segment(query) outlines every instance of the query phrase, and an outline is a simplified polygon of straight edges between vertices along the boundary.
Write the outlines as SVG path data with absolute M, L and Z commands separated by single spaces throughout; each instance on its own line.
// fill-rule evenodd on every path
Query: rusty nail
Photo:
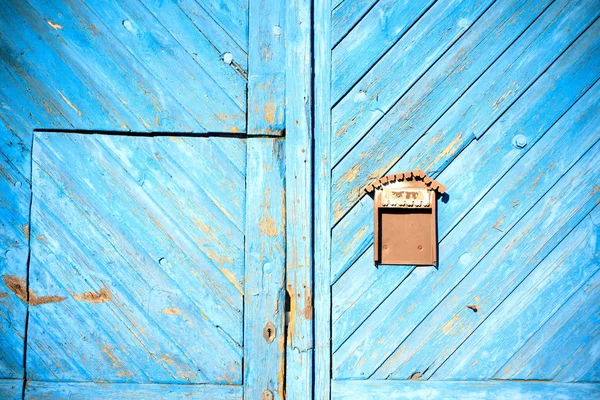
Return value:
M 470 309 L 474 312 L 478 312 L 479 311 L 479 307 L 477 305 L 473 304 L 474 305 L 467 305 L 466 308 Z
M 264 390 L 262 394 L 262 400 L 273 400 L 273 393 L 269 390 Z

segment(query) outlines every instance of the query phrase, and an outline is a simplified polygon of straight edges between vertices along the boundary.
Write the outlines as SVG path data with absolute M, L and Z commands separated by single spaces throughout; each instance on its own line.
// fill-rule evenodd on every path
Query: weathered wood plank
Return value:
M 248 157 L 246 207 L 246 236 L 244 318 L 244 399 L 269 398 L 264 395 L 270 392 L 274 399 L 284 399 L 285 339 L 285 231 L 284 145 L 283 140 L 255 138 L 248 142 Z M 271 336 L 264 332 L 271 328 Z
M 243 132 L 245 128 L 245 112 L 237 106 L 228 94 L 218 87 L 208 72 L 195 62 L 191 55 L 186 52 L 142 4 L 113 1 L 93 7 L 85 5 L 95 17 L 87 16 L 91 19 L 100 19 L 115 34 L 122 46 L 130 51 L 136 59 L 152 72 L 154 76 L 165 84 L 177 87 L 181 101 L 209 132 Z M 157 61 L 156 52 L 151 49 L 160 50 L 160 59 Z
M 451 201 L 439 204 L 438 223 L 439 234 L 442 239 L 504 174 L 555 122 L 594 82 L 600 75 L 597 65 L 598 50 L 592 32 L 587 34 L 587 40 L 579 40 L 558 59 L 550 68 L 547 74 L 542 75 L 487 132 L 485 136 L 467 146 L 437 178 L 451 189 Z M 370 246 L 373 240 L 372 214 L 372 200 L 364 197 L 343 219 L 333 230 L 333 247 L 332 282 L 353 264 L 356 258 Z M 411 154 L 429 159 L 438 155 L 438 148 L 433 142 L 448 139 L 432 130 L 433 138 L 425 138 L 414 146 L 419 149 Z M 512 142 L 514 137 L 528 131 L 528 145 L 523 149 L 515 147 Z M 404 167 L 410 169 L 416 166 L 405 163 L 402 158 L 394 169 Z M 445 163 L 445 157 L 440 157 L 437 164 Z M 464 171 L 477 171 L 477 174 L 465 174 Z M 485 167 L 493 164 L 493 168 Z M 500 145 L 502 150 L 498 151 Z
M 392 355 L 401 342 L 421 321 L 477 264 L 498 242 L 507 243 L 530 229 L 529 225 L 520 224 L 518 229 L 507 234 L 522 216 L 551 188 L 545 198 L 544 207 L 538 206 L 530 215 L 539 215 L 541 208 L 547 213 L 554 205 L 550 197 L 570 188 L 569 177 L 577 176 L 581 168 L 595 169 L 594 159 L 598 146 L 593 151 L 587 152 L 600 136 L 597 119 L 597 97 L 589 92 L 587 97 L 559 121 L 503 178 L 440 244 L 440 270 L 429 268 L 416 268 L 402 284 L 379 306 L 334 355 L 334 372 L 340 377 L 359 377 L 372 374 L 382 362 Z M 589 177 L 580 177 L 582 185 L 590 185 L 588 195 L 577 199 L 584 204 L 591 202 L 588 196 L 593 196 L 591 189 L 596 182 Z M 584 206 L 580 205 L 562 216 L 568 220 L 572 213 Z M 563 150 L 567 142 L 570 150 L 567 155 Z M 538 223 L 538 219 L 531 217 L 529 223 Z M 554 182 L 569 171 L 555 186 Z M 574 132 L 589 132 L 583 136 Z M 568 171 L 578 161 L 578 166 Z M 583 160 L 577 160 L 585 153 Z M 555 213 L 552 218 L 560 218 Z M 420 297 L 419 293 L 429 293 Z
M 346 0 L 337 5 L 326 19 L 332 26 L 331 48 L 339 43 L 343 38 L 377 2 L 376 0 Z M 330 83 L 327 84 L 329 87 Z
M 313 291 L 312 287 L 313 265 L 313 248 L 312 244 L 313 226 L 313 202 L 312 177 L 313 170 L 312 111 L 312 59 L 311 54 L 312 2 L 308 0 L 294 0 L 286 3 L 286 138 L 285 142 L 286 166 L 286 282 L 290 305 L 290 314 L 286 346 L 286 398 L 304 398 L 313 390 Z
M 235 102 L 243 110 L 246 106 L 246 92 L 247 80 L 243 72 L 236 69 L 236 64 L 247 64 L 244 59 L 224 59 L 224 55 L 213 44 L 210 38 L 214 35 L 211 25 L 203 26 L 195 25 L 178 3 L 159 0 L 143 0 L 142 2 L 151 13 L 160 23 L 192 57 L 196 63 L 206 70 L 215 81 Z
M 314 146 L 315 156 L 313 177 L 314 185 L 314 230 L 312 239 L 314 243 L 314 306 L 315 310 L 314 321 L 315 342 L 314 361 L 314 382 L 313 399 L 330 400 L 331 329 L 331 295 L 330 282 L 331 248 L 330 201 L 331 179 L 331 55 L 332 34 L 331 0 L 320 0 L 313 3 L 314 17 L 314 85 L 316 89 L 314 93 Z
M 529 103 L 520 100 L 512 115 L 523 105 L 529 110 L 540 112 L 546 105 L 535 101 L 551 87 L 555 93 L 570 93 L 571 89 L 557 90 L 556 84 L 572 85 L 580 79 L 572 74 L 576 69 L 588 72 L 581 80 L 595 80 L 600 74 L 596 64 L 598 45 L 597 37 L 600 33 L 600 24 L 594 23 L 600 13 L 600 9 L 596 1 L 563 0 L 554 2 L 474 84 L 464 94 L 391 169 L 398 170 L 409 167 L 421 169 L 436 177 L 470 142 L 481 137 L 506 110 L 523 95 Z M 552 110 L 553 115 L 561 115 L 561 109 Z M 522 132 L 529 136 L 536 136 L 527 129 Z M 589 70 L 582 68 L 581 64 L 588 65 Z M 489 184 L 485 179 L 477 178 L 485 184 Z
M 197 0 L 198 4 L 233 38 L 242 49 L 249 49 L 248 38 L 248 18 L 249 0 Z
M 27 261 L 29 249 L 29 207 L 31 196 L 31 164 L 30 153 L 33 128 L 42 124 L 52 128 L 68 124 L 60 113 L 46 97 L 38 82 L 30 81 L 26 82 L 19 74 L 25 72 L 20 69 L 12 69 L 4 62 L 9 56 L 2 48 L 0 66 L 0 121 L 0 221 L 0 272 L 1 277 L 15 277 L 25 280 L 27 273 Z M 0 349 L 0 378 L 23 378 L 24 342 L 27 306 L 20 298 L 12 293 L 2 281 L 0 292 L 0 330 L 2 338 Z
M 529 400 L 545 400 L 551 398 L 570 399 L 595 398 L 600 396 L 600 385 L 594 384 L 564 384 L 544 382 L 520 382 L 500 381 L 478 382 L 454 381 L 425 381 L 421 382 L 413 381 L 368 380 L 363 381 L 350 380 L 346 381 L 334 381 L 332 385 L 332 399 L 338 400 L 349 400 L 356 399 L 357 393 L 368 394 L 370 399 L 389 399 L 393 398 L 414 399 L 429 399 L 436 398 L 450 400 L 525 398 Z
M 336 222 L 357 202 L 363 197 L 362 188 L 372 181 L 384 175 L 423 134 L 472 84 L 548 6 L 548 2 L 515 1 L 496 2 L 475 25 L 431 68 L 375 126 L 366 138 L 358 143 L 352 150 L 333 170 L 333 217 Z M 495 34 L 489 35 L 492 30 Z
M 566 374 L 569 370 L 576 371 L 578 377 L 585 378 L 585 373 L 581 367 L 586 363 L 597 361 L 597 357 L 592 357 L 585 351 L 588 344 L 598 343 L 598 332 L 600 325 L 600 287 L 594 277 L 596 284 L 591 281 L 570 298 L 511 358 L 495 375 L 495 379 L 521 379 L 536 380 L 545 378 L 561 380 L 575 380 L 575 374 Z
M 0 398 L 7 400 L 13 400 L 22 399 L 23 387 L 23 380 L 0 379 Z
M 477 322 L 462 324 L 463 319 L 476 320 L 466 316 L 464 311 L 454 309 L 460 317 L 445 325 L 447 334 L 459 329 L 471 334 L 432 375 L 432 379 L 447 380 L 457 379 L 480 380 L 493 378 L 495 374 L 528 339 L 576 292 L 583 286 L 597 286 L 600 281 L 600 274 L 595 273 L 600 269 L 596 254 L 596 227 L 589 215 L 531 272 L 533 262 L 539 260 L 540 256 L 530 257 L 524 262 L 515 256 L 499 262 L 487 262 L 487 269 L 494 272 L 474 270 L 474 274 L 479 276 L 477 280 L 471 278 L 472 274 L 457 286 L 451 295 L 460 293 L 459 298 L 454 304 L 468 303 L 478 306 Z M 514 254 L 531 254 L 528 250 L 534 247 L 525 240 L 511 247 Z M 445 348 L 455 348 L 457 344 L 440 343 L 433 340 L 426 346 L 432 349 L 439 344 Z M 600 215 L 600 207 L 596 207 L 592 214 Z M 521 265 L 519 272 L 512 269 L 512 265 Z M 564 207 L 557 207 L 554 212 L 564 212 Z M 591 362 L 599 361 L 600 357 L 591 356 Z M 531 235 L 532 239 L 539 240 L 538 235 Z M 549 240 L 547 244 L 554 244 L 556 240 Z M 483 289 L 484 285 L 489 285 L 490 290 Z M 544 375 L 544 380 L 553 378 Z M 590 279 L 595 274 L 599 277 Z
M 47 382 L 29 381 L 26 386 L 25 399 L 95 399 L 99 398 L 108 399 L 121 399 L 125 398 L 142 399 L 157 398 L 180 399 L 203 399 L 226 400 L 242 399 L 242 386 L 226 385 L 187 385 L 165 384 L 138 384 L 114 383 L 68 382 Z
M 492 1 L 469 0 L 465 1 L 451 0 L 453 1 L 436 2 L 428 11 L 357 83 L 336 105 L 332 110 L 334 164 L 338 162 L 369 130 L 418 79 L 470 28 L 490 5 Z
M 377 60 L 397 41 L 432 4 L 434 0 L 424 0 L 403 2 L 392 0 L 380 0 L 367 14 L 346 36 L 332 51 L 332 100 L 335 104 L 339 98 L 351 88 L 370 67 Z
M 455 228 L 461 219 L 525 152 L 512 144 L 513 136 L 530 131 L 528 149 L 555 121 L 598 77 L 597 60 L 599 56 L 597 34 L 592 31 L 586 33 L 556 62 L 504 116 L 498 127 L 494 126 L 490 132 L 490 137 L 483 137 L 480 141 L 474 142 L 472 151 L 462 153 L 439 178 L 443 182 L 450 188 L 451 198 L 447 204 L 440 204 L 439 229 L 442 240 L 450 230 Z M 385 279 L 379 279 L 376 293 L 360 298 L 363 293 L 359 290 L 355 295 L 346 295 L 341 306 L 343 311 L 345 305 L 357 310 L 345 315 L 344 320 L 340 320 L 340 326 L 333 329 L 337 332 L 344 332 L 347 334 L 333 341 L 344 340 L 351 330 L 347 330 L 347 323 L 361 323 L 368 314 L 395 289 L 396 284 Z M 425 360 L 415 365 L 404 361 L 404 367 L 398 372 L 399 376 L 409 376 L 416 371 L 424 372 L 429 366 Z M 434 328 L 430 327 L 417 333 L 412 340 L 417 340 L 419 345 L 413 344 L 415 353 L 424 351 L 424 340 Z M 424 140 L 423 145 L 416 153 L 424 157 L 428 157 L 424 150 L 429 140 Z M 372 285 L 369 274 L 361 274 L 365 279 L 364 286 Z M 407 350 L 401 359 L 410 358 L 411 350 Z M 381 376 L 391 373 L 387 367 L 381 371 Z M 433 351 L 430 356 L 435 357 L 440 356 L 440 351 Z M 591 96 L 597 95 L 597 87 Z M 537 22 L 544 21 L 542 16 Z M 372 237 L 372 228 L 368 233 Z M 443 139 L 443 131 L 439 137 Z
M 214 150 L 209 139 L 147 138 L 61 134 L 37 134 L 34 149 L 34 191 L 32 211 L 32 251 L 30 285 L 37 306 L 30 310 L 27 362 L 30 378 L 162 382 L 188 382 L 241 383 L 243 235 L 224 215 L 221 207 L 204 193 L 201 188 L 210 185 L 238 196 L 239 207 L 243 210 L 245 181 L 226 163 L 214 163 Z
M 205 34 L 210 42 L 221 55 L 225 55 L 227 53 L 231 53 L 233 57 L 231 67 L 236 69 L 242 76 L 247 76 L 248 66 L 247 46 L 242 48 L 230 35 L 228 31 L 222 28 L 203 7 L 194 0 L 179 0 L 177 4 L 199 30 Z
M 35 15 L 35 11 L 26 3 L 20 2 L 10 2 L 0 9 L 0 20 L 6 29 L 2 34 L 1 40 L 10 53 L 3 53 L 6 58 L 5 63 L 15 70 L 27 81 L 32 80 L 47 88 L 46 93 L 54 104 L 60 104 L 60 109 L 63 114 L 71 123 L 82 129 L 95 127 L 97 129 L 129 129 L 118 116 L 118 112 L 124 112 L 123 105 L 115 104 L 120 110 L 114 110 L 92 84 L 71 65 L 65 62 L 55 50 L 38 39 L 39 35 L 24 19 L 27 15 Z M 38 16 L 30 20 L 34 27 L 45 23 L 44 19 Z M 11 32 L 19 32 L 20 34 L 7 35 Z M 54 29 L 46 23 L 47 30 Z
M 248 52 L 249 65 L 248 86 L 248 126 L 247 131 L 249 135 L 282 135 L 285 127 L 285 44 L 284 32 L 285 4 L 283 0 L 272 1 L 260 0 L 253 0 L 250 4 L 249 22 L 250 40 Z

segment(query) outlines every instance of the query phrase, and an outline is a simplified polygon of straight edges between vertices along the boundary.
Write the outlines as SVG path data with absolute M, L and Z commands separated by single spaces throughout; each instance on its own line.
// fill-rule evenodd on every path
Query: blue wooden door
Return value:
M 518 1 L 370 1 L 338 0 L 317 2 L 315 9 L 315 55 L 315 103 L 323 106 L 315 109 L 317 176 L 315 274 L 316 354 L 315 393 L 317 398 L 349 399 L 360 398 L 597 398 L 600 367 L 598 241 L 600 210 L 600 101 L 600 5 L 596 0 Z M 373 201 L 362 189 L 385 175 L 418 169 L 447 186 L 448 196 L 438 204 L 439 267 L 373 266 Z
M 284 131 L 285 77 L 284 18 L 282 2 L 271 2 L 267 13 L 263 2 L 242 0 L 220 1 L 53 1 L 5 1 L 0 8 L 0 53 L 1 221 L 0 360 L 0 398 L 142 398 L 283 399 L 285 358 L 285 150 Z

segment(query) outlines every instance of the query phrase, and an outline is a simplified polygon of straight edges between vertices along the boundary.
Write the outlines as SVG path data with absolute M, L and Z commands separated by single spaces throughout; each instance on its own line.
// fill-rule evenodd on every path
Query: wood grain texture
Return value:
M 308 397 L 312 393 L 313 383 L 313 351 L 314 347 L 313 332 L 313 248 L 312 244 L 313 226 L 313 190 L 312 185 L 313 175 L 313 139 L 312 78 L 313 74 L 311 58 L 312 2 L 307 0 L 296 0 L 286 3 L 286 138 L 285 142 L 286 166 L 286 285 L 290 303 L 290 313 L 286 346 L 286 396 L 291 399 Z
M 538 2 L 505 1 L 495 3 L 467 34 L 462 37 L 444 55 L 385 115 L 372 129 L 367 137 L 359 142 L 333 169 L 333 221 L 338 222 L 363 196 L 362 188 L 373 180 L 382 177 L 427 130 L 479 77 L 546 8 L 550 2 Z M 492 30 L 495 34 L 489 35 Z
M 251 40 L 249 46 L 248 105 L 248 127 L 247 131 L 249 135 L 270 135 L 279 136 L 283 135 L 285 126 L 285 63 L 286 53 L 284 32 L 285 4 L 283 0 L 273 1 L 258 0 L 250 2 L 249 27 Z
M 11 64 L 17 62 L 26 68 L 28 78 L 40 81 L 71 122 L 79 129 L 152 131 L 219 132 L 245 132 L 246 78 L 235 66 L 247 64 L 245 52 L 232 48 L 226 51 L 237 56 L 236 63 L 224 63 L 221 52 L 209 41 L 213 33 L 221 44 L 222 31 L 214 32 L 214 25 L 204 24 L 201 30 L 191 21 L 181 7 L 148 1 L 144 4 L 134 0 L 117 4 L 69 2 L 8 2 L 0 14 L 0 18 L 7 28 L 3 33 L 5 48 L 13 54 Z
M 22 399 L 23 389 L 23 380 L 0 379 L 0 398 L 8 400 L 13 400 Z
M 25 80 L 23 70 L 8 67 L 4 62 L 9 53 L 0 50 L 0 83 L 2 90 L 0 90 L 1 120 L 0 129 L 0 273 L 3 277 L 14 277 L 18 279 L 26 279 L 29 247 L 29 215 L 31 172 L 31 162 L 30 153 L 33 128 L 41 124 L 51 127 L 57 127 L 67 123 L 61 114 L 48 99 L 40 82 Z M 2 341 L 0 348 L 0 378 L 23 378 L 24 342 L 27 305 L 4 284 L 0 282 L 0 334 Z
M 449 400 L 492 399 L 505 399 L 510 398 L 519 399 L 542 400 L 550 398 L 570 399 L 595 398 L 600 395 L 600 387 L 595 384 L 562 384 L 543 382 L 504 382 L 500 381 L 480 382 L 451 381 L 437 382 L 390 381 L 385 380 L 351 381 L 334 381 L 332 386 L 332 399 L 346 400 L 355 399 L 357 393 L 368 393 L 370 399 L 388 399 L 392 398 L 413 399 L 422 399 L 441 398 Z
M 218 139 L 147 138 L 51 133 L 37 134 L 34 147 L 31 262 L 30 271 L 30 309 L 27 362 L 29 377 L 38 379 L 131 381 L 144 382 L 241 383 L 244 240 L 245 179 L 212 142 Z
M 313 177 L 314 185 L 314 231 L 313 235 L 314 247 L 314 330 L 315 334 L 314 369 L 314 384 L 313 399 L 330 399 L 331 322 L 330 270 L 331 262 L 331 227 L 330 223 L 331 155 L 331 57 L 330 51 L 332 38 L 331 9 L 331 2 L 327 0 L 314 2 L 314 51 L 315 57 L 314 86 L 319 89 L 314 92 L 315 107 L 314 112 L 314 146 L 315 156 Z
M 285 355 L 285 191 L 284 144 L 282 140 L 267 138 L 256 138 L 248 141 L 247 172 L 246 216 L 244 324 L 244 399 L 260 399 L 265 391 L 270 391 L 276 399 L 284 399 Z M 265 337 L 265 330 L 269 323 L 271 327 L 273 338 L 267 341 Z
M 31 381 L 26 384 L 25 399 L 68 399 L 81 400 L 102 398 L 107 400 L 128 399 L 150 399 L 157 398 L 180 399 L 199 399 L 232 400 L 242 399 L 242 386 L 208 385 L 145 384 L 73 382 L 43 382 Z
M 535 143 L 556 121 L 589 87 L 599 77 L 596 66 L 597 44 L 591 32 L 575 44 L 548 70 L 549 74 L 537 81 L 523 97 L 492 128 L 484 137 L 473 143 L 459 155 L 439 177 L 440 181 L 449 184 L 451 196 L 450 202 L 440 204 L 438 227 L 442 240 L 481 199 L 498 180 L 525 154 L 527 149 L 514 148 L 513 138 L 522 132 L 528 132 L 529 143 Z M 355 254 L 362 251 L 370 254 L 373 230 L 369 217 L 370 209 L 361 202 L 361 206 L 352 211 L 333 231 L 333 269 L 338 275 L 354 264 L 334 287 L 334 312 L 338 315 L 333 319 L 344 318 L 346 322 L 333 322 L 343 331 L 343 326 L 356 326 L 386 298 L 400 283 L 405 274 L 390 268 L 390 279 L 379 269 L 376 274 L 364 272 L 373 269 L 367 262 L 354 262 Z M 596 87 L 586 99 L 592 99 L 597 91 Z M 373 289 L 366 289 L 374 285 L 375 279 L 379 281 Z M 350 309 L 355 309 L 355 313 L 345 313 Z M 356 290 L 346 290 L 351 285 Z
M 592 221 L 593 215 L 587 217 L 539 264 L 530 273 L 531 267 L 527 266 L 509 278 L 504 274 L 503 279 L 510 279 L 510 283 L 494 285 L 494 293 L 505 293 L 501 295 L 480 291 L 475 296 L 481 300 L 468 303 L 478 305 L 479 326 L 441 366 L 432 375 L 433 379 L 451 379 L 457 376 L 473 380 L 486 379 L 494 375 L 529 338 L 573 295 L 584 286 L 597 286 L 600 277 L 595 277 L 599 268 L 596 252 L 597 246 L 597 228 Z M 493 284 L 499 281 L 487 274 L 481 278 Z M 464 285 L 459 285 L 456 290 L 459 291 L 473 280 L 467 279 Z M 600 215 L 600 208 L 596 207 L 592 214 Z M 501 268 L 496 268 L 495 274 L 500 274 Z M 526 245 L 521 241 L 520 248 Z M 477 360 L 485 361 L 472 364 Z M 519 283 L 523 276 L 527 277 Z
M 586 40 L 578 41 L 550 67 L 547 74 L 542 75 L 530 88 L 487 132 L 485 136 L 467 146 L 446 168 L 438 178 L 448 186 L 454 188 L 451 201 L 442 204 L 438 219 L 438 227 L 441 239 L 447 234 L 498 180 L 526 151 L 512 146 L 512 138 L 523 132 L 527 132 L 528 144 L 534 143 L 590 87 L 599 76 L 597 66 L 597 49 L 592 32 L 586 34 Z M 372 242 L 371 200 L 364 197 L 334 229 L 333 234 L 334 260 L 332 270 L 332 281 L 336 280 Z M 419 156 L 430 160 L 440 154 L 438 146 L 430 144 L 442 141 L 447 141 L 455 136 L 446 134 L 446 131 L 430 130 L 430 134 L 425 136 L 410 153 L 417 163 Z M 495 97 L 488 96 L 489 105 L 501 98 L 505 91 L 498 90 Z M 397 168 L 407 167 L 411 164 L 400 159 Z M 464 174 L 463 170 L 478 170 L 477 174 Z M 445 157 L 439 157 L 437 165 L 445 164 Z M 504 151 L 497 151 L 501 140 Z M 449 132 L 454 135 L 458 135 L 460 130 Z M 458 149 L 454 149 L 449 155 L 454 155 Z M 494 168 L 486 168 L 486 165 L 494 165 Z M 475 117 L 481 119 L 480 115 L 474 113 Z M 482 110 L 482 115 L 490 115 Z
M 435 3 L 428 12 L 373 65 L 340 100 L 332 110 L 334 165 L 338 162 L 400 98 L 477 20 L 492 3 L 492 1 L 445 1 Z
M 332 51 L 332 99 L 334 103 L 369 69 L 371 65 L 385 53 L 412 25 L 433 3 L 433 0 L 406 1 L 380 0 L 360 21 Z
M 334 371 L 343 377 L 358 377 L 373 374 L 380 364 L 389 358 L 395 363 L 394 351 L 402 351 L 398 346 L 433 308 L 438 302 L 447 297 L 452 289 L 469 274 L 474 267 L 488 268 L 489 264 L 480 260 L 493 248 L 502 255 L 502 249 L 517 242 L 543 222 L 548 228 L 539 230 L 541 234 L 548 235 L 565 224 L 573 214 L 582 213 L 586 215 L 585 208 L 595 204 L 597 193 L 593 190 L 597 182 L 594 174 L 585 176 L 584 171 L 595 171 L 598 146 L 593 144 L 600 138 L 600 131 L 595 127 L 597 98 L 592 93 L 580 106 L 561 119 L 561 124 L 555 125 L 501 180 L 440 244 L 440 269 L 416 268 L 402 283 L 367 319 L 334 355 Z M 542 236 L 533 248 L 524 245 L 522 255 L 537 254 L 552 236 Z M 529 217 L 520 221 L 516 230 L 512 228 L 526 212 Z M 549 211 L 562 205 L 565 211 L 561 213 Z M 563 153 L 564 143 L 569 143 L 569 155 Z M 580 181 L 581 187 L 573 187 L 571 179 Z M 415 297 L 414 294 L 429 291 L 428 296 Z M 574 198 L 560 196 L 573 190 Z M 552 224 L 554 218 L 564 221 L 560 223 Z M 363 360 L 361 367 L 356 367 L 358 360 Z M 473 279 L 479 278 L 480 274 L 474 273 Z M 445 314 L 450 319 L 454 314 Z M 543 196 L 544 201 L 536 205 Z M 571 201 L 579 202 L 576 207 Z M 411 352 L 419 348 L 412 347 Z M 580 131 L 588 134 L 579 135 Z

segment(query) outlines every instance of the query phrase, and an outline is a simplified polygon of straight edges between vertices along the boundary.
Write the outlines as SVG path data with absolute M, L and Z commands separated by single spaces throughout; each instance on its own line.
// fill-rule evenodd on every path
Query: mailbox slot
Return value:
M 374 264 L 417 265 L 437 266 L 437 197 L 445 190 L 443 186 L 428 177 L 421 170 L 406 173 L 387 176 L 373 183 L 365 189 L 374 199 Z

